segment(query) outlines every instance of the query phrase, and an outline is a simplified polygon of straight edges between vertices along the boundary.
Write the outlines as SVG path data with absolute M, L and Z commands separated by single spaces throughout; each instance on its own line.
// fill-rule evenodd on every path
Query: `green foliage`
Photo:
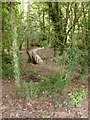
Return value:
M 22 91 L 24 94 L 24 96 L 27 101 L 31 99 L 30 98 L 34 97 L 32 96 L 37 96 L 37 95 L 39 91 L 39 82 L 35 82 L 31 81 L 28 83 L 24 80 L 22 82 Z
M 39 82 L 36 82 L 30 81 L 29 85 L 30 91 L 30 95 L 31 97 L 36 96 L 39 92 L 39 87 L 40 89 Z
M 37 75 L 37 73 L 31 70 L 28 70 L 27 75 L 28 73 L 28 77 L 36 77 Z
M 5 79 L 12 79 L 14 77 L 13 74 L 13 66 L 10 64 L 3 63 L 2 66 L 2 78 Z
M 12 61 L 12 57 L 9 56 L 9 57 L 5 55 L 5 56 L 2 57 L 2 78 L 5 79 L 13 79 L 14 78 L 13 69 Z
M 31 96 L 36 95 L 38 96 L 45 95 L 44 93 L 48 93 L 47 94 L 52 96 L 57 93 L 59 95 L 62 90 L 67 86 L 68 82 L 64 79 L 62 80 L 60 76 L 60 74 L 56 74 L 55 76 L 51 77 L 52 76 L 47 77 L 43 77 L 41 81 L 37 82 L 30 81 L 30 90 L 31 94 L 30 92 Z
M 26 61 L 20 58 L 19 57 L 19 62 L 20 72 L 22 76 L 25 74 Z
M 88 54 L 86 50 L 82 50 L 75 46 L 71 46 L 73 47 L 67 48 L 66 49 L 62 56 L 56 57 L 55 56 L 54 61 L 58 62 L 62 67 L 65 66 L 65 69 L 63 73 L 61 72 L 64 70 L 60 71 L 60 75 L 66 79 L 70 81 L 75 75 L 75 74 L 79 74 L 80 79 L 82 79 L 86 76 L 84 75 L 87 75 L 88 71 L 88 63 L 87 59 L 88 61 L 87 57 L 88 59 Z
M 51 46 L 55 49 L 57 49 L 59 46 L 59 40 L 56 36 L 55 32 L 54 31 L 51 37 Z
M 84 72 L 86 71 L 84 70 L 88 68 L 83 68 L 82 70 L 83 65 L 82 67 L 83 63 L 85 66 L 83 67 L 86 67 L 87 63 L 86 58 L 87 60 L 87 52 L 85 51 L 80 50 L 78 47 L 70 47 L 72 48 L 67 48 L 65 52 L 64 54 L 63 52 L 63 55 L 57 58 L 54 58 L 54 59 L 57 63 L 58 61 L 61 67 L 59 71 L 52 76 L 44 77 L 39 82 L 35 82 L 31 81 L 30 84 L 30 94 L 31 96 L 38 95 L 36 96 L 46 95 L 46 94 L 48 95 L 55 96 L 56 93 L 59 97 L 59 95 L 64 89 L 65 88 L 69 86 L 71 82 L 71 81 L 76 74 L 77 73 L 79 74 L 80 78 L 80 80 L 85 78 L 85 76 L 87 72 Z M 30 70 L 28 74 L 29 76 L 30 77 L 34 77 L 35 75 L 35 73 L 31 71 Z
M 48 46 L 48 41 L 44 40 L 46 41 L 42 41 L 41 43 L 41 47 L 47 48 Z
M 72 92 L 68 94 L 71 104 L 78 106 L 80 106 L 84 100 L 87 94 L 87 91 L 85 90 L 81 90 L 81 91 L 73 93 Z
M 30 94 L 28 85 L 26 81 L 24 79 L 22 82 L 22 87 L 25 98 L 27 101 L 30 99 Z

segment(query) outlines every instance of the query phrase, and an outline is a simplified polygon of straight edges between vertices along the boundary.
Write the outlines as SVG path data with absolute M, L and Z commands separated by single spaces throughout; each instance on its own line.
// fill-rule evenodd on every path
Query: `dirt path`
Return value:
M 24 118 L 88 118 L 88 102 L 86 98 L 80 107 L 72 106 L 72 105 L 70 106 L 66 105 L 63 103 L 65 100 L 65 93 L 58 98 L 58 99 L 62 99 L 61 103 L 58 104 L 61 106 L 56 106 L 52 99 L 48 97 L 44 98 L 43 97 L 39 100 L 38 100 L 35 98 L 30 99 L 27 103 L 27 100 L 26 102 L 23 96 L 17 96 L 15 92 L 15 87 L 14 82 L 2 81 L 3 85 L 3 99 L 2 112 L 3 118 L 11 117 L 12 118 L 17 118 L 15 117 Z M 70 91 L 75 89 L 71 87 L 72 88 L 69 88 Z
M 20 96 L 22 97 L 16 95 L 15 92 L 15 87 L 14 82 L 2 81 L 3 85 L 3 99 L 2 112 L 3 118 L 6 117 L 17 118 L 15 117 L 23 118 L 27 118 L 25 117 L 30 118 L 75 118 L 73 117 L 80 118 L 87 118 L 88 116 L 88 103 L 86 98 L 82 105 L 82 106 L 78 108 L 79 107 L 71 106 L 66 106 L 62 103 L 59 107 L 54 105 L 53 99 L 47 98 L 49 97 L 43 98 L 43 97 L 39 100 L 34 99 L 36 98 L 30 99 L 30 101 L 26 102 L 23 96 Z M 65 99 L 65 96 L 61 96 L 62 99 Z

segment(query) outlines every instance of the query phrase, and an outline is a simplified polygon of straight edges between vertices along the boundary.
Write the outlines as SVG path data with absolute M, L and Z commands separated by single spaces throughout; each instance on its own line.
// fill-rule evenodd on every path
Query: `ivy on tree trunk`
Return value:
M 17 24 L 16 24 L 16 20 L 15 19 L 16 19 L 16 16 L 15 16 L 15 3 L 13 2 L 10 3 L 10 8 L 11 8 L 11 26 L 12 26 L 11 33 L 12 33 L 12 41 L 13 43 L 12 43 L 12 49 L 13 49 L 14 78 L 15 78 L 15 85 L 16 85 L 18 91 L 20 89 L 20 69 L 19 69 L 19 58 L 18 58 L 18 55 L 19 55 L 19 49 L 17 44 L 17 38 L 19 37 L 17 36 Z M 19 92 L 19 91 L 18 92 Z

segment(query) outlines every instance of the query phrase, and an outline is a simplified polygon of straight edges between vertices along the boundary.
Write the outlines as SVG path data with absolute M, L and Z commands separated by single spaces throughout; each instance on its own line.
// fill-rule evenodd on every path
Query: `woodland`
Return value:
M 1 110 L 3 118 L 88 118 L 88 79 L 90 78 L 89 69 L 89 64 L 90 59 L 88 54 L 90 47 L 89 40 L 90 42 L 90 2 L 2 2 L 2 17 L 2 108 Z

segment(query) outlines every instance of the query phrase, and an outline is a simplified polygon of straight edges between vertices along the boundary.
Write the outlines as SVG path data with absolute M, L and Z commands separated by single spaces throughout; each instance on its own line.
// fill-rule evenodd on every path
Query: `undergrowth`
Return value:
M 77 107 L 81 105 L 81 104 L 84 100 L 84 99 L 87 95 L 87 91 L 83 89 L 78 92 L 72 93 L 72 92 L 68 94 L 70 101 L 70 102 L 72 105 L 76 105 Z
M 41 78 L 39 81 L 34 81 L 30 78 L 36 78 L 34 77 L 38 75 L 36 73 L 30 70 L 29 69 L 28 74 L 27 72 L 29 78 L 31 79 L 30 82 L 27 83 L 25 80 L 22 80 L 21 85 L 22 83 L 22 92 L 23 92 L 26 99 L 27 100 L 28 100 L 32 97 L 36 96 L 38 98 L 42 96 L 50 96 L 57 102 L 60 95 L 65 88 L 70 86 L 71 84 L 72 79 L 76 76 L 80 77 L 79 78 L 79 82 L 83 82 L 84 81 L 86 76 L 88 72 L 87 70 L 88 70 L 87 51 L 85 50 L 81 50 L 77 47 L 71 47 L 66 49 L 62 56 L 56 57 L 53 60 L 59 64 L 60 68 L 59 70 L 58 68 L 58 72 L 51 76 Z M 3 59 L 3 63 L 2 70 L 3 78 L 7 79 L 8 78 L 13 78 L 13 66 L 11 60 L 4 58 Z M 86 95 L 86 92 L 84 90 L 79 92 L 73 93 L 72 92 L 69 94 L 68 95 L 72 104 L 79 105 L 79 103 L 81 103 Z M 20 62 L 20 67 L 22 72 L 20 73 L 23 75 L 24 70 L 23 68 L 25 68 L 25 64 L 22 60 L 22 62 Z M 24 64 L 24 67 L 23 66 Z
M 9 79 L 10 79 L 14 78 L 13 71 L 12 58 L 13 57 L 8 56 L 4 55 L 6 56 L 2 56 L 2 79 L 6 79 L 4 80 Z
M 59 63 L 60 66 L 64 68 L 65 66 L 65 71 L 63 72 L 64 71 L 59 71 L 62 73 L 60 73 L 61 75 L 66 77 L 67 75 L 67 80 L 69 77 L 69 80 L 73 79 L 74 76 L 78 76 L 80 81 L 83 81 L 84 80 L 88 73 L 88 58 L 87 60 L 88 56 L 88 52 L 86 50 L 82 50 L 75 46 L 74 46 L 70 48 L 66 48 L 66 49 L 63 54 L 62 56 L 56 57 L 53 59 L 54 61 Z
M 9 55 L 3 55 L 2 58 L 2 79 L 5 80 L 14 80 L 14 71 L 13 60 L 13 56 Z M 19 61 L 20 73 L 22 77 L 25 73 L 25 68 L 26 62 L 23 60 L 19 58 Z
M 57 101 L 57 99 L 58 97 L 59 99 L 60 94 L 64 89 L 65 88 L 71 85 L 71 80 L 75 77 L 73 76 L 78 75 L 80 81 L 84 80 L 86 75 L 87 75 L 87 51 L 83 50 L 81 50 L 77 47 L 70 47 L 72 48 L 67 48 L 65 52 L 62 54 L 64 55 L 54 58 L 54 61 L 58 62 L 60 67 L 64 68 L 62 70 L 58 70 L 58 72 L 51 76 L 45 77 L 42 78 L 39 82 L 35 82 L 31 81 L 30 82 L 28 86 L 29 87 L 26 87 L 26 83 L 24 83 L 25 85 L 25 90 L 26 88 L 25 94 L 27 97 L 28 98 L 35 96 L 39 97 L 42 96 L 48 96 L 48 95 L 52 96 L 53 99 Z M 71 103 L 78 105 L 82 102 L 86 94 L 87 93 L 83 90 L 84 91 L 76 92 L 75 94 L 71 92 L 71 93 L 67 95 L 70 97 Z M 57 97 L 56 97 L 55 95 L 57 95 Z M 30 74 L 31 76 L 31 73 Z

